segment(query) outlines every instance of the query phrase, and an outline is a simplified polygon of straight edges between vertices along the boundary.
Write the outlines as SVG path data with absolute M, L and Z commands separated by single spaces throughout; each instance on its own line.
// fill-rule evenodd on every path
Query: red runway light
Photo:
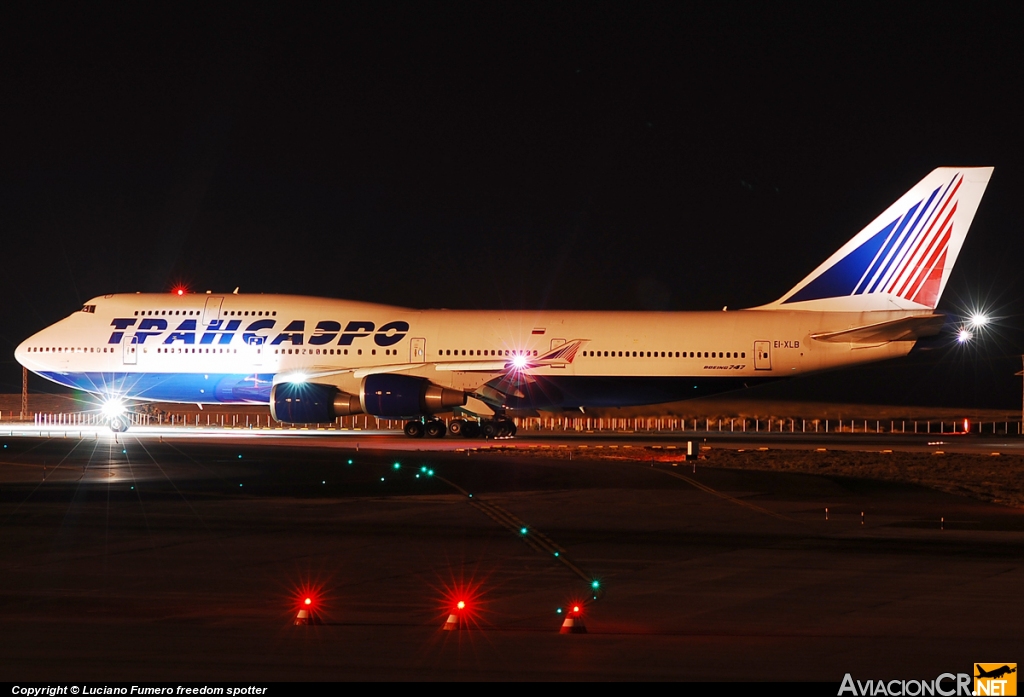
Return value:
M 464 610 L 466 605 L 465 602 L 460 600 L 457 604 L 457 608 L 460 610 Z
M 560 634 L 586 634 L 587 630 L 582 617 L 582 603 L 571 603 L 571 612 L 567 612 L 560 630 Z
M 326 595 L 323 585 L 318 582 L 311 582 L 307 581 L 296 585 L 291 592 L 289 602 L 295 625 L 317 625 L 322 624 L 325 616 L 330 614 L 331 607 L 330 596 Z

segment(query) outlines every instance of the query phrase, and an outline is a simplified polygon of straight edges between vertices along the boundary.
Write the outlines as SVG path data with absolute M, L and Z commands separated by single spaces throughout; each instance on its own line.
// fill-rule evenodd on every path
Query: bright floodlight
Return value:
M 973 338 L 973 334 L 968 329 L 964 328 L 958 332 L 957 341 L 962 344 L 969 342 Z
M 522 354 L 518 354 L 512 357 L 512 363 L 513 367 L 517 369 L 522 369 L 526 367 L 527 361 L 526 357 Z
M 308 380 L 308 376 L 304 373 L 298 372 L 300 373 L 295 373 L 289 376 L 289 382 L 296 384 L 300 384 L 304 383 Z
M 126 410 L 123 400 L 117 397 L 113 397 L 105 400 L 101 406 L 101 411 L 104 416 L 108 418 L 113 418 L 118 417 L 124 414 Z
M 970 326 L 977 328 L 983 327 L 987 325 L 989 321 L 989 317 L 982 313 L 975 313 L 971 315 L 969 322 Z

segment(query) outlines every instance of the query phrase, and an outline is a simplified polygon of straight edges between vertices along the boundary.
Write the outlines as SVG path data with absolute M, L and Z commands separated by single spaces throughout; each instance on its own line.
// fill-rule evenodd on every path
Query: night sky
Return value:
M 212 3 L 183 10 L 178 3 L 117 5 L 105 11 L 88 3 L 2 12 L 0 115 L 0 224 L 3 260 L 0 392 L 20 390 L 20 369 L 11 355 L 18 342 L 102 293 L 168 290 L 180 281 L 197 291 L 310 294 L 418 307 L 713 310 L 753 306 L 777 299 L 935 166 L 995 166 L 995 172 L 939 308 L 950 312 L 981 302 L 1002 318 L 986 341 L 972 349 L 937 349 L 883 365 L 795 381 L 772 395 L 832 400 L 1011 408 L 1021 403 L 1020 355 L 1024 350 L 1024 238 L 1021 234 L 1024 98 L 1021 4 L 803 4 L 405 3 L 364 2 L 304 6 Z M 34 378 L 32 389 L 60 391 Z

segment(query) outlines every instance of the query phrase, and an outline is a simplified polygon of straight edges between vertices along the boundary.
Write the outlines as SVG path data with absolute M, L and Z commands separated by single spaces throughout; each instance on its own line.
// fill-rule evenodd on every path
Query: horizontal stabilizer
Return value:
M 913 341 L 938 334 L 945 322 L 945 316 L 940 314 L 914 316 L 837 331 L 812 334 L 811 338 L 818 341 L 841 343 L 879 343 L 897 341 Z

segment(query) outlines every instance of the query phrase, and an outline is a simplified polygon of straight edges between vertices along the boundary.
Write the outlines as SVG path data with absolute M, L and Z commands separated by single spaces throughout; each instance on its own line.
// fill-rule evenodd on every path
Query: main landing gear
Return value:
M 484 419 L 479 422 L 461 419 L 453 419 L 448 426 L 441 419 L 411 420 L 405 423 L 404 432 L 408 437 L 419 438 L 424 436 L 436 438 L 442 438 L 448 433 L 455 437 L 474 438 L 482 436 L 486 438 L 509 437 L 516 435 L 516 426 L 513 420 L 504 416 L 499 416 L 492 419 Z

